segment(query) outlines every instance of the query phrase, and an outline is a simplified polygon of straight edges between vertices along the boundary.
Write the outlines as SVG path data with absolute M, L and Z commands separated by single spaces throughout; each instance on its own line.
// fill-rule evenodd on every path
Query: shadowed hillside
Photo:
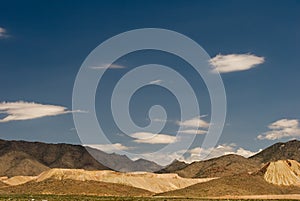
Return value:
M 102 151 L 90 147 L 86 147 L 86 148 L 90 154 L 91 153 L 94 158 L 101 163 L 106 165 L 111 168 L 118 171 L 124 172 L 141 171 L 154 172 L 159 170 L 163 168 L 162 167 L 154 162 L 145 160 L 143 159 L 139 159 L 135 161 L 130 160 L 126 155 L 119 155 L 114 153 L 110 154 L 108 154 Z
M 79 145 L 59 144 L 49 144 L 38 142 L 12 141 L 8 141 L 0 140 L 0 154 L 1 164 L 7 167 L 1 167 L 2 172 L 0 172 L 0 176 L 30 175 L 36 175 L 47 169 L 47 167 L 52 168 L 58 167 L 63 168 L 79 168 L 91 170 L 102 170 L 109 169 L 94 159 L 85 149 L 85 148 Z M 26 164 L 25 166 L 27 170 L 22 169 L 22 165 Z M 11 160 L 10 164 L 7 160 Z

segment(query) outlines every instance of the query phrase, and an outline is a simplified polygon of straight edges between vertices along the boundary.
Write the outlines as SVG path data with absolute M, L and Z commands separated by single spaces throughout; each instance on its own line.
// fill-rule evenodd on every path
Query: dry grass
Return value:
M 101 182 L 92 181 L 88 181 L 82 182 L 84 181 L 65 180 L 61 181 L 57 180 L 46 180 L 41 182 L 28 182 L 28 183 L 16 186 L 12 186 L 0 188 L 0 194 L 43 194 L 66 195 L 87 195 L 110 196 L 149 196 L 154 193 L 141 189 L 133 187 L 117 184 Z
M 273 185 L 268 183 L 264 180 L 262 176 L 255 176 L 247 174 L 240 174 L 242 175 L 237 175 L 229 177 L 225 177 L 207 182 L 193 185 L 186 188 L 181 189 L 160 194 L 158 195 L 169 196 L 174 196 L 197 197 L 209 197 L 233 195 L 259 195 L 276 194 L 274 195 L 281 194 L 296 194 L 300 192 L 300 187 L 286 187 Z

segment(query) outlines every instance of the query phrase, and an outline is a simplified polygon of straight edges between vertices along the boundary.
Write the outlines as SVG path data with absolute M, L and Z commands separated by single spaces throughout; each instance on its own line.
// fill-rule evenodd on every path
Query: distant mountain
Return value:
M 159 165 L 154 162 L 145 160 L 143 159 L 139 159 L 135 161 L 130 160 L 126 155 L 119 155 L 114 153 L 110 154 L 108 154 L 100 150 L 89 147 L 86 147 L 86 148 L 90 154 L 91 153 L 93 157 L 101 163 L 104 164 L 114 170 L 125 172 L 139 171 L 154 172 L 159 170 L 163 167 Z
M 95 170 L 106 170 L 110 168 L 108 168 L 100 163 L 96 160 L 88 153 L 84 147 L 79 145 L 61 144 L 50 144 L 38 142 L 14 141 L 10 141 L 0 140 L 0 159 L 1 163 L 0 168 L 0 176 L 32 175 L 36 175 L 47 169 L 52 168 L 65 168 Z
M 248 159 L 238 155 L 231 154 L 229 155 L 225 155 L 220 157 L 198 162 L 194 162 L 190 164 L 184 164 L 186 163 L 176 161 L 159 172 L 168 172 L 177 173 L 179 176 L 191 178 L 196 178 L 217 177 L 221 177 L 228 176 L 236 174 L 252 172 L 256 171 L 261 167 L 257 162 L 248 160 Z
M 280 160 L 284 160 L 288 159 L 295 160 L 299 162 L 300 162 L 300 141 L 296 140 L 292 140 L 285 143 L 277 143 L 267 148 L 255 155 L 249 158 L 252 160 L 256 161 L 260 163 L 265 163 Z
M 175 173 L 175 172 L 180 170 L 183 169 L 189 165 L 189 164 L 186 163 L 182 161 L 174 160 L 171 164 L 162 169 L 156 172 L 159 173 Z
M 153 162 L 142 159 L 135 161 L 130 160 L 128 157 L 116 154 L 109 154 L 97 149 L 90 148 L 86 148 L 80 145 L 75 145 L 60 143 L 62 144 L 51 144 L 38 142 L 12 141 L 0 140 L 0 176 L 8 176 L 10 177 L 20 175 L 36 175 L 50 168 L 65 168 L 74 169 L 97 170 L 107 170 L 112 169 L 120 171 L 147 171 L 152 172 L 161 169 L 162 167 Z M 87 149 L 97 158 L 96 159 L 91 156 Z

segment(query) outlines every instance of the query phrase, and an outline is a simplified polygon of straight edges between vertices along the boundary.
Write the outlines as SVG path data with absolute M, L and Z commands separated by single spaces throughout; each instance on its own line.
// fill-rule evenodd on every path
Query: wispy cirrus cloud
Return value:
M 9 37 L 8 36 L 6 29 L 5 29 L 2 27 L 0 27 L 0 39 L 3 38 Z
M 156 134 L 148 132 L 139 132 L 129 135 L 134 138 L 135 138 L 134 142 L 138 143 L 155 144 L 165 144 L 174 143 L 178 140 L 176 136 L 173 136 L 165 134 Z
M 267 139 L 265 140 L 275 140 L 283 138 L 287 138 L 300 137 L 300 133 L 299 120 L 295 119 L 282 119 L 271 123 L 268 127 L 269 129 L 270 130 L 256 137 L 261 140 Z
M 214 72 L 225 73 L 248 70 L 255 67 L 260 64 L 264 63 L 265 60 L 264 57 L 260 57 L 252 54 L 235 54 L 223 55 L 219 54 L 210 60 L 211 65 L 214 67 Z
M 83 146 L 87 146 L 93 148 L 98 149 L 105 152 L 112 153 L 110 152 L 122 151 L 131 150 L 135 148 L 133 147 L 129 147 L 124 145 L 120 143 L 117 143 L 113 144 L 87 144 Z
M 206 130 L 196 129 L 187 129 L 185 130 L 179 131 L 179 133 L 186 134 L 201 135 L 205 134 L 208 132 Z
M 103 64 L 98 66 L 92 66 L 88 68 L 95 70 L 106 69 L 106 68 L 111 69 L 122 69 L 126 68 L 125 66 L 117 64 L 110 64 L 112 65 L 107 64 Z
M 0 114 L 3 114 L 4 117 L 0 119 L 0 122 L 6 122 L 23 120 L 27 120 L 40 118 L 48 116 L 53 116 L 60 115 L 72 112 L 73 111 L 69 111 L 66 107 L 54 105 L 42 104 L 33 102 L 29 102 L 19 101 L 17 102 L 1 102 L 0 105 Z

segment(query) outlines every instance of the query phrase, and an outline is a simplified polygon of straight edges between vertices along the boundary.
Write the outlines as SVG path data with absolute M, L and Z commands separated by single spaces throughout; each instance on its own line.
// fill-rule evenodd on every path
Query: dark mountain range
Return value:
M 162 166 L 159 165 L 151 161 L 148 161 L 143 159 L 139 159 L 135 161 L 130 160 L 126 155 L 119 155 L 114 153 L 110 154 L 108 154 L 102 151 L 90 147 L 86 147 L 86 148 L 90 154 L 91 153 L 94 158 L 101 163 L 106 165 L 114 170 L 125 172 L 140 171 L 153 172 L 162 169 Z
M 62 144 L 50 144 L 38 142 L 12 141 L 0 140 L 0 176 L 4 176 L 31 175 L 36 175 L 50 168 L 66 168 L 75 169 L 98 170 L 106 170 L 111 169 L 104 165 L 103 164 L 113 165 L 109 167 L 117 167 L 119 168 L 114 170 L 127 171 L 152 171 L 159 170 L 161 167 L 155 163 L 144 160 L 133 161 L 125 156 L 114 154 L 108 154 L 96 149 L 89 148 L 89 151 L 93 151 L 99 161 L 98 161 L 92 157 L 85 147 L 80 145 Z M 105 161 L 102 165 L 101 161 Z

